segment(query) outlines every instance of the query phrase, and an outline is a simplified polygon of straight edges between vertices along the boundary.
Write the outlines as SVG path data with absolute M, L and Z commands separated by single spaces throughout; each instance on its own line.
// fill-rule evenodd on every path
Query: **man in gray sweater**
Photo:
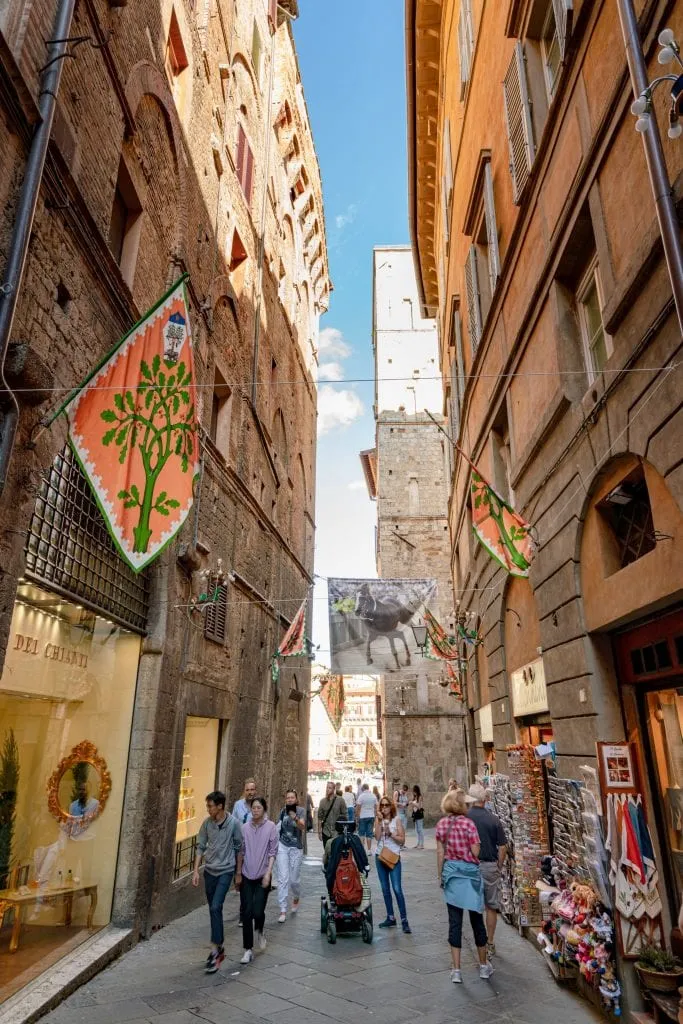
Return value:
M 217 972 L 225 957 L 224 950 L 223 903 L 234 879 L 240 885 L 243 856 L 243 844 L 242 827 L 239 821 L 226 810 L 226 795 L 218 790 L 206 796 L 206 806 L 209 817 L 203 822 L 198 835 L 196 855 L 192 883 L 195 887 L 199 885 L 199 868 L 204 859 L 204 883 L 210 915 L 212 948 L 206 963 L 206 973 L 211 974 Z

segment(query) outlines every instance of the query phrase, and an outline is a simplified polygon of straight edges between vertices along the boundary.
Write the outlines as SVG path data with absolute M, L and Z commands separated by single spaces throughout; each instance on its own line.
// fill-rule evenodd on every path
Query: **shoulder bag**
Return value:
M 392 870 L 396 865 L 400 859 L 400 855 L 391 850 L 384 844 L 378 855 L 379 859 L 387 869 Z

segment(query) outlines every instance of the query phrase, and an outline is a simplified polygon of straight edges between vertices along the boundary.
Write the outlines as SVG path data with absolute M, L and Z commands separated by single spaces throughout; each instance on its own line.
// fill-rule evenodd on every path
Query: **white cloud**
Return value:
M 345 340 L 342 333 L 339 329 L 331 327 L 325 327 L 320 332 L 318 342 L 318 351 L 326 357 L 331 358 L 335 357 L 340 358 L 347 358 L 351 353 L 351 348 Z
M 348 225 L 355 221 L 357 210 L 357 205 L 352 203 L 347 206 L 346 211 L 335 216 L 335 225 L 338 230 L 343 230 Z
M 328 384 L 322 386 L 318 392 L 318 434 L 322 435 L 336 428 L 348 426 L 365 413 L 362 401 L 354 391 L 346 389 L 339 390 Z
M 356 479 L 358 480 L 351 481 L 348 485 L 348 490 L 354 491 L 361 490 L 365 489 L 367 483 L 362 479 Z
M 318 368 L 318 379 L 338 382 L 344 380 L 344 370 L 342 366 L 339 362 L 321 363 Z

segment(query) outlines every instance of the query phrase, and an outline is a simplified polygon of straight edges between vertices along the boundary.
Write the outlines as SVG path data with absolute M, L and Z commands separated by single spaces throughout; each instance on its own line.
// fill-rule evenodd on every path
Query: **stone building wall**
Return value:
M 186 715 L 216 717 L 223 723 L 216 781 L 235 800 L 247 775 L 278 805 L 286 786 L 306 787 L 309 665 L 284 666 L 277 690 L 270 681 L 270 658 L 311 583 L 313 566 L 316 394 L 313 376 L 319 314 L 327 308 L 329 288 L 320 180 L 289 22 L 282 12 L 273 36 L 263 2 L 141 0 L 121 6 L 89 0 L 77 4 L 70 34 L 108 43 L 98 50 L 85 41 L 65 64 L 53 130 L 12 337 L 9 368 L 20 398 L 21 420 L 7 485 L 0 501 L 0 648 L 4 652 L 27 528 L 42 475 L 66 440 L 61 420 L 30 442 L 39 422 L 185 270 L 194 338 L 203 452 L 201 487 L 194 508 L 178 539 L 150 569 L 151 610 L 139 668 L 113 919 L 145 933 L 200 899 L 183 878 L 170 885 Z M 40 40 L 51 36 L 55 2 L 8 2 L 0 10 L 0 74 L 2 78 L 0 264 L 4 264 L 32 126 L 37 120 L 38 68 L 45 62 Z M 227 637 L 223 645 L 204 638 L 202 624 L 186 607 L 203 588 L 198 572 L 219 560 L 235 576 L 228 588 Z M 136 256 L 117 262 L 108 242 L 116 186 L 138 202 Z M 236 175 L 237 127 L 241 125 L 254 153 L 254 176 L 249 202 Z M 169 67 L 169 38 L 186 64 L 177 75 Z M 223 403 L 219 430 L 212 430 L 213 390 Z

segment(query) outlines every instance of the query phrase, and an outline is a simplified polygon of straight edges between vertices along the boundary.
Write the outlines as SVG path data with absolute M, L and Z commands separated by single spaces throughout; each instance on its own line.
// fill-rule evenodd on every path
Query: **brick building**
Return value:
M 442 423 L 443 391 L 438 369 L 438 344 L 434 321 L 421 315 L 411 246 L 375 247 L 373 254 L 373 345 L 375 360 L 376 448 L 360 455 L 370 495 L 377 502 L 377 574 L 382 578 L 435 578 L 439 592 L 432 610 L 447 628 L 453 629 L 454 611 L 450 563 L 447 478 L 450 455 L 445 437 L 425 412 L 426 408 Z M 466 780 L 466 761 L 462 706 L 442 684 L 446 681 L 444 664 L 420 658 L 418 664 L 390 676 L 382 675 L 382 737 L 386 785 L 391 790 L 404 783 L 421 785 L 428 820 L 438 816 L 440 802 L 450 777 Z
M 532 526 L 539 547 L 527 579 L 509 577 L 473 539 L 468 494 L 470 471 L 465 459 L 455 458 L 449 490 L 453 585 L 465 608 L 475 612 L 483 642 L 470 657 L 468 703 L 477 737 L 477 763 L 492 761 L 505 773 L 508 744 L 555 740 L 559 776 L 580 780 L 581 765 L 596 765 L 596 741 L 633 741 L 643 770 L 640 784 L 653 829 L 664 907 L 664 933 L 670 936 L 682 900 L 681 834 L 672 823 L 667 793 L 681 783 L 676 766 L 681 753 L 681 594 L 683 590 L 680 338 L 642 145 L 629 109 L 633 99 L 616 3 L 576 0 L 512 0 L 493 4 L 475 0 L 406 0 L 411 223 L 423 309 L 438 318 L 441 369 L 449 393 L 450 427 L 465 452 Z M 658 74 L 657 37 L 664 24 L 683 32 L 683 4 L 648 0 L 635 4 L 651 80 Z M 683 157 L 680 142 L 663 140 L 675 200 L 680 204 Z
M 316 418 L 315 362 L 319 315 L 327 308 L 329 290 L 321 184 L 291 30 L 296 1 L 235 3 L 231 0 L 84 0 L 76 5 L 66 35 L 80 40 L 63 64 L 56 111 L 5 368 L 20 405 L 19 427 L 1 502 L 0 661 L 0 775 L 12 782 L 14 823 L 0 822 L 0 889 L 69 881 L 74 923 L 58 933 L 59 895 L 21 930 L 18 953 L 8 959 L 9 934 L 22 911 L 0 901 L 0 1001 L 81 941 L 111 943 L 144 935 L 203 898 L 188 883 L 205 793 L 219 785 L 235 800 L 247 775 L 277 804 L 288 784 L 306 788 L 309 664 L 283 667 L 278 685 L 271 680 L 270 658 L 312 581 Z M 179 537 L 148 570 L 136 576 L 120 559 L 69 449 L 62 419 L 40 432 L 39 423 L 184 271 L 188 279 L 201 427 L 201 478 L 193 510 Z M 0 144 L 4 157 L 0 183 L 0 266 L 5 264 L 38 106 L 41 70 L 58 13 L 70 10 L 69 0 L 11 1 L 0 5 Z M 96 821 L 63 826 L 84 784 Z M 218 587 L 218 601 L 201 616 L 189 605 L 207 586 Z M 88 894 L 95 914 L 86 923 Z

